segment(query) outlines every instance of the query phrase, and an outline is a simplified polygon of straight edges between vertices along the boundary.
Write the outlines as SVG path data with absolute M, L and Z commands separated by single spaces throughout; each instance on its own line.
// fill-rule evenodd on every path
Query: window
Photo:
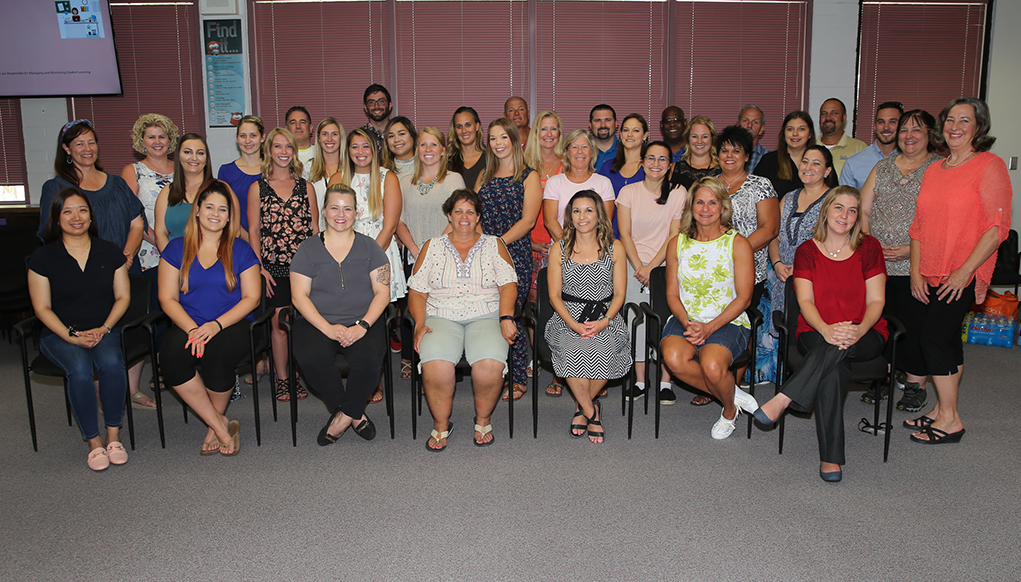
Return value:
M 868 143 L 873 142 L 873 122 L 876 105 L 885 101 L 901 101 L 906 109 L 921 108 L 936 116 L 948 102 L 959 97 L 982 97 L 988 0 L 932 0 L 907 2 L 865 1 L 861 6 L 860 46 L 858 64 L 856 137 Z
M 22 131 L 20 104 L 19 99 L 0 99 L 0 203 L 26 203 L 26 169 Z
M 96 128 L 100 143 L 101 158 L 108 173 L 119 174 L 123 166 L 142 159 L 131 148 L 131 129 L 138 117 L 147 113 L 160 113 L 171 118 L 183 133 L 190 132 L 204 134 L 205 127 L 202 90 L 199 17 L 195 2 L 175 2 L 155 0 L 132 0 L 111 3 L 111 17 L 124 93 L 120 96 L 68 98 L 72 119 L 89 118 Z

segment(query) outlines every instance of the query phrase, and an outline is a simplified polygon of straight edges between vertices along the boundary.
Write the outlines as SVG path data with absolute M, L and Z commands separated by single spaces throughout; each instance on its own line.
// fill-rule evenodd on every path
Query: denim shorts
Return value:
M 750 329 L 731 323 L 729 323 L 713 333 L 702 346 L 695 346 L 699 352 L 705 345 L 715 344 L 725 347 L 731 354 L 733 362 L 749 347 Z M 670 336 L 682 336 L 686 328 L 672 315 L 664 327 L 663 338 Z

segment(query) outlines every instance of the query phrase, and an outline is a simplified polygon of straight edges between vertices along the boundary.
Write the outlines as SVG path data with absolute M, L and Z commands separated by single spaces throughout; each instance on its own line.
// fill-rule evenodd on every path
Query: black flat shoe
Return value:
M 370 441 L 374 439 L 376 435 L 376 429 L 373 422 L 366 416 L 364 420 L 352 429 L 362 438 Z
M 326 446 L 336 442 L 343 436 L 343 432 L 341 435 L 335 436 L 329 434 L 328 430 L 337 414 L 340 414 L 339 410 L 338 412 L 330 416 L 325 426 L 320 431 L 317 437 L 317 444 L 320 446 Z
M 840 470 L 830 472 L 826 472 L 820 471 L 820 476 L 823 481 L 834 483 L 842 481 L 842 471 Z

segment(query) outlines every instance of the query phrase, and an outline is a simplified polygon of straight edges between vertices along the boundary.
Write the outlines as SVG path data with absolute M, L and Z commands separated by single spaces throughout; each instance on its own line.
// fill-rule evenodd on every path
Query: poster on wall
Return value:
M 241 19 L 203 20 L 206 86 L 207 90 L 207 122 L 210 127 L 230 127 L 236 125 L 244 114 L 245 97 L 241 23 Z

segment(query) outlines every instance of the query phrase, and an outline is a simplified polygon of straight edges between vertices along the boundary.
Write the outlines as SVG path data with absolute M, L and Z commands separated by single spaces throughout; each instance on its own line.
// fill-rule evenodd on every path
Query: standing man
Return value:
M 309 164 L 314 156 L 314 148 L 311 142 L 311 118 L 309 112 L 303 106 L 293 106 L 287 110 L 285 117 L 285 122 L 286 128 L 293 134 L 298 149 L 297 158 L 305 165 Z
M 663 140 L 671 148 L 672 154 L 672 162 L 676 162 L 680 161 L 685 145 L 682 141 L 682 135 L 686 127 L 686 121 L 683 110 L 676 106 L 669 106 L 662 111 L 660 127 Z
M 848 158 L 839 174 L 839 183 L 861 189 L 874 167 L 880 160 L 889 156 L 897 151 L 899 119 L 903 112 L 903 105 L 899 102 L 892 101 L 882 103 L 878 106 L 876 115 L 874 128 L 875 140 L 872 145 Z
M 743 128 L 748 130 L 753 137 L 753 149 L 749 154 L 745 169 L 749 174 L 753 173 L 763 155 L 769 151 L 766 147 L 760 144 L 760 140 L 764 133 L 764 114 L 760 108 L 753 104 L 748 104 L 742 108 L 739 114 L 738 125 Z
M 377 155 L 381 154 L 382 150 L 385 145 L 385 138 L 384 133 L 392 111 L 391 97 L 389 91 L 383 86 L 379 84 L 372 84 L 366 88 L 363 97 L 363 110 L 369 121 L 362 127 L 374 138 Z
M 598 173 L 606 161 L 612 161 L 616 155 L 619 141 L 616 135 L 617 125 L 615 111 L 609 104 L 599 104 L 590 111 L 590 131 L 598 148 L 598 154 L 595 167 Z
M 528 106 L 526 102 L 521 98 L 516 96 L 511 96 L 505 103 L 505 117 L 513 121 L 518 128 L 520 140 L 523 148 L 527 144 L 527 140 L 530 132 L 530 120 Z
M 828 98 L 822 105 L 820 109 L 820 143 L 830 149 L 833 159 L 834 170 L 840 174 L 844 164 L 849 157 L 867 147 L 865 143 L 850 136 L 845 133 L 846 115 L 846 108 L 842 101 L 836 98 Z

